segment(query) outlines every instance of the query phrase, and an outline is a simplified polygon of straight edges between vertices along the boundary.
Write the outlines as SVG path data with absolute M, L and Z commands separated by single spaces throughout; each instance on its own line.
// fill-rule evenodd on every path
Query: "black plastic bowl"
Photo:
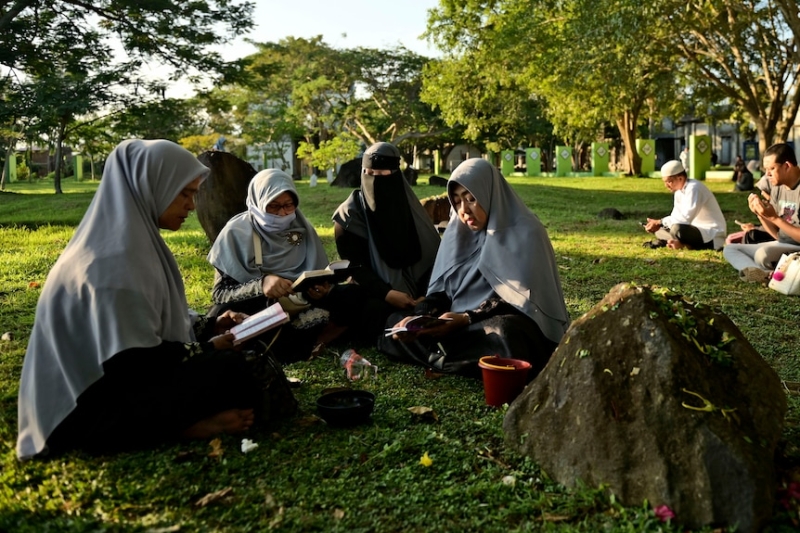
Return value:
M 368 421 L 373 410 L 375 399 L 374 394 L 362 390 L 348 389 L 327 393 L 317 399 L 317 411 L 320 417 L 324 419 L 330 426 L 350 426 L 364 423 Z

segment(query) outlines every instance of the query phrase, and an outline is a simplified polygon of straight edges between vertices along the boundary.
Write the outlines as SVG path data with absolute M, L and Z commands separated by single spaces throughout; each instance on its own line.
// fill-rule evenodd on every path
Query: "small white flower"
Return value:
M 248 439 L 244 438 L 246 439 L 242 439 L 241 448 L 242 453 L 247 453 L 257 448 L 258 444 L 253 442 L 252 440 Z
M 505 485 L 514 487 L 516 483 L 516 479 L 515 477 L 511 475 L 507 475 L 502 478 L 502 483 Z

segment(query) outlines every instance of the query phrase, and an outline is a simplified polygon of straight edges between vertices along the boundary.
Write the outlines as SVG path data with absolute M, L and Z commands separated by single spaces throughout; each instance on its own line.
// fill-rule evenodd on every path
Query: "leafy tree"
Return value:
M 546 144 L 552 136 L 552 126 L 543 115 L 542 100 L 520 86 L 516 77 L 508 76 L 502 80 L 500 76 L 505 67 L 477 52 L 469 51 L 460 57 L 452 57 L 428 63 L 425 68 L 423 89 L 420 98 L 440 111 L 447 124 L 451 126 L 464 125 L 463 137 L 495 151 L 525 145 L 532 146 Z
M 358 141 L 353 137 L 345 134 L 337 136 L 328 141 L 324 141 L 317 147 L 305 142 L 300 142 L 297 151 L 298 158 L 309 160 L 314 167 L 324 170 L 334 169 L 337 163 L 342 163 L 348 161 L 356 156 L 360 151 L 360 146 Z
M 440 47 L 453 50 L 448 60 L 454 68 L 449 79 L 462 84 L 472 84 L 471 90 L 457 92 L 455 97 L 447 90 L 434 90 L 435 85 L 449 78 L 430 76 L 431 89 L 427 93 L 430 101 L 452 107 L 451 100 L 465 96 L 469 102 L 463 107 L 475 109 L 473 117 L 462 112 L 468 131 L 497 129 L 498 118 L 504 114 L 503 102 L 547 100 L 542 106 L 546 117 L 554 123 L 556 133 L 575 142 L 594 140 L 607 122 L 616 123 L 626 147 L 629 172 L 639 173 L 640 162 L 635 146 L 636 132 L 644 114 L 656 109 L 658 103 L 671 100 L 662 93 L 675 85 L 669 62 L 662 51 L 651 44 L 650 34 L 658 29 L 652 22 L 654 13 L 646 6 L 626 0 L 509 0 L 467 1 L 443 0 L 438 9 L 430 11 L 428 34 Z M 521 119 L 520 108 L 512 105 L 508 123 Z M 457 79 L 458 69 L 466 70 L 466 81 Z
M 346 107 L 354 92 L 352 78 L 347 70 L 349 66 L 342 62 L 339 52 L 329 47 L 319 35 L 313 39 L 288 38 L 275 43 L 252 43 L 259 51 L 247 58 L 247 79 L 238 84 L 220 89 L 216 95 L 220 110 L 224 108 L 221 102 L 226 99 L 235 122 L 240 125 L 242 137 L 252 144 L 277 146 L 289 138 L 293 143 L 302 139 L 315 147 L 333 138 L 341 123 L 340 111 Z
M 218 135 L 214 133 L 210 134 L 188 136 L 180 139 L 179 144 L 191 152 L 197 154 L 207 151 L 216 142 Z
M 349 106 L 343 113 L 343 129 L 359 139 L 361 143 L 367 146 L 379 141 L 387 141 L 398 145 L 407 140 L 413 141 L 439 136 L 449 129 L 432 107 L 420 99 L 423 82 L 423 70 L 430 60 L 401 46 L 390 50 L 359 48 L 342 52 L 344 60 L 353 65 L 356 93 Z
M 198 98 L 186 99 L 165 98 L 150 101 L 134 103 L 111 117 L 111 127 L 116 137 L 121 138 L 135 137 L 153 139 L 167 139 L 176 142 L 181 138 L 204 133 L 206 124 L 203 115 L 205 110 Z
M 115 140 L 119 138 L 113 135 L 107 120 L 99 119 L 98 120 L 86 121 L 76 128 L 73 138 L 73 146 L 88 157 L 90 164 L 90 174 L 92 180 L 99 179 L 100 173 L 96 168 L 95 162 L 104 160 L 113 149 L 115 145 Z
M 128 76 L 123 66 L 111 65 L 112 51 L 100 41 L 100 34 L 88 31 L 84 36 L 87 41 L 74 49 L 64 49 L 62 54 L 54 58 L 46 65 L 38 63 L 30 67 L 21 90 L 28 94 L 30 103 L 28 114 L 34 121 L 37 132 L 48 136 L 55 146 L 55 166 L 54 189 L 57 194 L 61 193 L 62 147 L 66 138 L 78 126 L 77 117 L 88 115 L 104 107 L 125 100 L 117 89 L 127 83 Z
M 231 101 L 235 121 L 241 125 L 241 135 L 253 144 L 274 145 L 288 139 L 303 143 L 303 157 L 313 160 L 330 162 L 330 153 L 334 148 L 343 150 L 335 158 L 339 161 L 349 158 L 353 141 L 366 146 L 380 140 L 410 145 L 440 136 L 449 129 L 429 106 L 419 100 L 422 68 L 428 60 L 401 47 L 390 51 L 362 48 L 340 50 L 329 47 L 319 36 L 312 39 L 287 38 L 277 43 L 254 43 L 260 51 L 248 58 L 249 81 L 221 89 Z M 323 150 L 319 158 L 312 157 L 315 150 Z M 403 155 L 407 156 L 414 150 L 405 150 Z
M 139 0 L 96 0 L 89 2 L 78 0 L 54 0 L 45 3 L 28 0 L 10 0 L 0 3 L 0 64 L 12 69 L 27 71 L 45 65 L 68 49 L 91 48 L 96 37 L 102 40 L 119 40 L 126 55 L 118 60 L 134 71 L 144 60 L 155 60 L 170 67 L 172 80 L 187 76 L 196 79 L 198 73 L 222 76 L 235 76 L 242 66 L 240 62 L 227 63 L 209 47 L 229 42 L 232 38 L 249 32 L 251 24 L 253 3 L 230 0 L 198 0 L 190 2 L 170 0 L 143 1 Z
M 17 73 L 38 107 L 23 109 L 38 129 L 37 134 L 53 134 L 57 155 L 55 190 L 60 191 L 60 151 L 62 143 L 80 117 L 96 115 L 97 110 L 121 107 L 148 99 L 153 90 L 163 89 L 163 84 L 142 82 L 135 74 L 148 60 L 170 67 L 169 80 L 185 77 L 192 81 L 207 80 L 234 80 L 241 73 L 244 61 L 227 62 L 211 48 L 249 31 L 253 4 L 231 0 L 198 0 L 193 2 L 120 0 L 99 0 L 89 3 L 78 0 L 58 0 L 44 4 L 27 0 L 13 0 L 0 3 L 0 64 Z M 121 43 L 123 54 L 112 54 L 111 42 Z M 12 102 L 4 87 L 0 108 Z M 0 109 L 0 116 L 10 114 Z
M 659 40 L 660 46 L 673 46 L 685 60 L 691 75 L 718 89 L 726 98 L 740 106 L 756 126 L 762 153 L 770 143 L 787 140 L 800 105 L 800 7 L 795 0 L 658 0 L 653 6 L 666 15 L 660 18 L 669 32 Z

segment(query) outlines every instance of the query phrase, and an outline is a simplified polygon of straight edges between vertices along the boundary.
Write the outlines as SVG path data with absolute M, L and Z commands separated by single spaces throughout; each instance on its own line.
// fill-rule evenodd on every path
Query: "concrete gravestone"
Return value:
M 331 184 L 332 186 L 352 188 L 356 188 L 360 187 L 360 180 L 362 159 L 360 158 L 355 158 L 341 165 L 336 177 Z
M 773 458 L 787 406 L 779 377 L 751 346 L 731 320 L 699 304 L 694 304 L 673 293 L 620 283 L 586 315 L 573 322 L 545 369 L 510 406 L 503 423 L 507 444 L 537 461 L 552 478 L 570 487 L 580 480 L 590 486 L 605 485 L 625 505 L 640 506 L 645 499 L 653 506 L 667 505 L 675 512 L 677 521 L 689 527 L 737 525 L 741 532 L 757 532 L 771 516 L 776 485 Z
M 201 185 L 196 196 L 196 209 L 199 221 L 205 233 L 212 244 L 229 219 L 247 209 L 245 202 L 249 183 L 256 173 L 255 169 L 248 163 L 227 152 L 217 151 L 208 151 L 199 155 L 198 159 L 212 170 L 209 176 Z

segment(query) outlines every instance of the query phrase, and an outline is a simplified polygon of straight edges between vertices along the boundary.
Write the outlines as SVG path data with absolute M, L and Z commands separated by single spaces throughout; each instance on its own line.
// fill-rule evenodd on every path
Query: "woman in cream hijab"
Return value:
M 282 327 L 279 335 L 271 347 L 271 352 L 281 361 L 287 363 L 307 358 L 351 325 L 357 316 L 352 310 L 364 304 L 360 286 L 350 284 L 322 284 L 312 287 L 303 295 L 296 295 L 291 286 L 304 271 L 324 269 L 328 261 L 323 245 L 315 230 L 299 208 L 299 197 L 292 177 L 278 169 L 267 169 L 256 174 L 249 184 L 246 202 L 247 210 L 230 219 L 215 241 L 207 258 L 216 270 L 212 298 L 215 304 L 211 311 L 234 310 L 252 314 L 279 300 L 288 308 L 287 297 L 295 303 L 308 304 L 290 323 Z M 272 340 L 276 331 L 267 331 L 266 340 Z
M 194 195 L 210 171 L 188 151 L 169 141 L 128 140 L 120 143 L 108 157 L 100 185 L 75 234 L 49 274 L 37 306 L 36 315 L 23 366 L 19 395 L 19 433 L 16 452 L 21 459 L 74 448 L 102 452 L 146 445 L 177 436 L 205 438 L 216 433 L 245 431 L 252 425 L 260 391 L 240 354 L 226 350 L 232 347 L 232 336 L 224 331 L 244 317 L 231 313 L 209 321 L 189 313 L 179 268 L 159 229 L 178 230 L 194 206 Z M 208 338 L 209 342 L 196 342 L 196 338 Z
M 426 298 L 414 310 L 413 315 L 429 315 L 452 319 L 447 324 L 426 330 L 424 334 L 397 334 L 381 342 L 380 348 L 390 355 L 405 361 L 423 365 L 438 371 L 478 376 L 478 360 L 487 354 L 526 360 L 532 363 L 532 378 L 543 368 L 566 330 L 569 322 L 552 247 L 544 227 L 509 185 L 497 169 L 485 160 L 475 158 L 465 161 L 454 171 L 448 183 L 448 195 L 454 212 L 445 232 L 435 262 Z M 402 327 L 410 319 L 394 315 L 386 324 Z

